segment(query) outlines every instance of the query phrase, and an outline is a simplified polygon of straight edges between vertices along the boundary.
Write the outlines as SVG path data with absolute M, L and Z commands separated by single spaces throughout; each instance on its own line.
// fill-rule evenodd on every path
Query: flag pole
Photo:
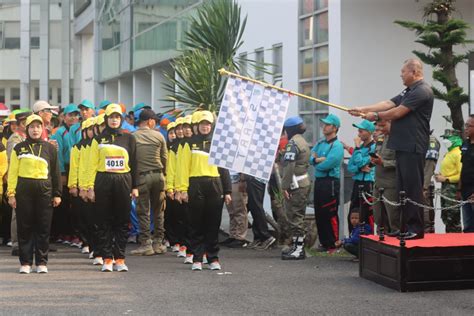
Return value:
M 223 68 L 219 69 L 219 74 L 222 76 L 226 75 L 235 77 L 261 85 L 267 88 L 272 88 L 282 92 L 297 96 L 306 99 L 331 107 L 344 111 L 349 111 L 349 108 L 339 105 L 331 103 L 309 96 L 293 91 L 272 85 L 268 83 L 234 73 L 228 71 Z

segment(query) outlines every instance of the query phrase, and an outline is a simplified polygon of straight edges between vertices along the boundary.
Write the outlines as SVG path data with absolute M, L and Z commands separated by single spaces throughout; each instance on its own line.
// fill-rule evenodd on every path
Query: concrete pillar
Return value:
M 165 111 L 164 106 L 172 106 L 173 102 L 169 101 L 165 101 L 166 96 L 170 93 L 164 89 L 163 85 L 166 80 L 164 76 L 164 72 L 171 72 L 171 68 L 168 64 L 168 66 L 153 67 L 151 77 L 151 102 L 150 104 L 156 112 L 161 112 Z
M 79 35 L 74 37 L 73 46 L 73 58 L 74 62 L 73 71 L 73 91 L 74 103 L 77 104 L 82 101 L 81 89 L 82 77 L 81 65 L 82 51 L 82 37 Z
M 133 75 L 133 105 L 142 102 L 146 104 L 151 105 L 151 95 L 152 91 L 151 84 L 151 75 L 146 72 L 135 72 Z
M 61 102 L 63 106 L 69 104 L 70 98 L 70 81 L 71 47 L 71 12 L 70 1 L 62 1 L 61 6 L 62 4 L 62 33 L 61 58 L 62 62 L 61 87 Z
M 30 101 L 30 41 L 30 23 L 31 17 L 30 0 L 21 0 L 20 9 L 20 79 L 20 99 L 23 107 L 31 107 L 32 105 Z M 5 100 L 6 104 L 9 104 L 10 94 L 9 89 L 5 89 Z
M 104 83 L 104 99 L 108 100 L 115 103 L 119 99 L 118 96 L 118 81 L 109 81 Z
M 101 78 L 100 79 L 101 73 L 101 60 L 100 56 L 102 48 L 101 35 L 100 37 L 99 14 L 99 1 L 94 1 L 95 17 L 93 24 L 93 33 L 94 55 L 94 71 L 93 75 L 94 91 L 94 103 L 99 104 L 104 98 L 104 84 L 100 82 Z
M 116 100 L 120 103 L 122 103 L 127 107 L 127 111 L 132 109 L 134 104 L 132 104 L 133 102 L 133 81 L 132 77 L 124 77 L 119 79 L 118 84 L 118 100 Z
M 49 7 L 49 0 L 40 1 L 40 77 L 40 81 L 39 85 L 40 93 L 40 99 L 47 101 L 49 100 L 49 14 L 50 16 Z

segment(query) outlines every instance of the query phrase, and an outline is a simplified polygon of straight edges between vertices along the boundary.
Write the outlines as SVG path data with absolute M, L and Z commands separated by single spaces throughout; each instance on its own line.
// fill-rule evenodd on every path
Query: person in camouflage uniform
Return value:
M 436 181 L 442 183 L 441 191 L 444 196 L 451 199 L 456 199 L 456 195 L 462 167 L 461 158 L 461 151 L 460 147 L 462 144 L 462 139 L 456 131 L 447 130 L 442 137 L 448 150 L 441 163 L 440 173 L 435 176 Z M 460 211 L 460 207 L 450 209 L 442 210 L 441 217 L 446 227 L 446 233 L 457 232 L 461 232 Z M 441 207 L 444 208 L 456 205 L 457 203 L 446 199 L 442 197 L 441 200 Z
M 434 174 L 439 156 L 440 147 L 440 143 L 436 137 L 431 133 L 429 140 L 429 147 L 426 154 L 425 158 L 424 175 L 424 180 L 423 191 L 426 205 L 433 206 L 434 202 L 432 198 L 430 198 L 430 187 L 433 183 L 432 178 Z M 435 214 L 434 209 L 424 208 L 424 224 L 426 233 L 435 233 L 434 224 Z
M 290 230 L 293 242 L 292 247 L 287 250 L 282 251 L 281 258 L 284 260 L 300 260 L 306 258 L 304 247 L 305 229 L 304 222 L 308 196 L 310 192 L 311 186 L 308 175 L 310 152 L 309 146 L 302 135 L 306 129 L 301 117 L 297 116 L 288 118 L 283 125 L 289 141 L 283 159 L 282 168 L 283 166 L 281 187 L 286 201 L 286 211 Z

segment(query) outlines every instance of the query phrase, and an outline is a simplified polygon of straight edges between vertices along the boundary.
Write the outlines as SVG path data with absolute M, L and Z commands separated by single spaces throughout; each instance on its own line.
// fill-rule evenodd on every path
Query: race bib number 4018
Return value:
M 125 170 L 125 158 L 122 156 L 116 156 L 114 157 L 106 157 L 105 160 L 105 170 L 108 171 L 121 171 Z

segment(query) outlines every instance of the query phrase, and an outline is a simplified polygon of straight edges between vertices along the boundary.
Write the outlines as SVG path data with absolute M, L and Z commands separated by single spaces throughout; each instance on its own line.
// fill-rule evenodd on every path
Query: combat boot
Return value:
M 136 249 L 131 251 L 131 255 L 138 256 L 150 256 L 155 254 L 155 252 L 152 246 L 152 244 L 151 240 L 147 240 L 146 242 L 141 245 Z
M 298 236 L 300 237 L 296 237 L 296 242 L 295 242 L 293 247 L 290 252 L 286 254 L 282 254 L 282 260 L 302 260 L 306 258 L 304 246 L 304 236 Z
M 282 257 L 284 254 L 286 255 L 291 252 L 296 248 L 296 243 L 297 237 L 292 237 L 291 239 L 287 239 L 282 249 Z
M 159 240 L 155 240 L 157 241 L 153 241 L 153 249 L 156 254 L 163 254 L 167 252 L 167 247 Z

